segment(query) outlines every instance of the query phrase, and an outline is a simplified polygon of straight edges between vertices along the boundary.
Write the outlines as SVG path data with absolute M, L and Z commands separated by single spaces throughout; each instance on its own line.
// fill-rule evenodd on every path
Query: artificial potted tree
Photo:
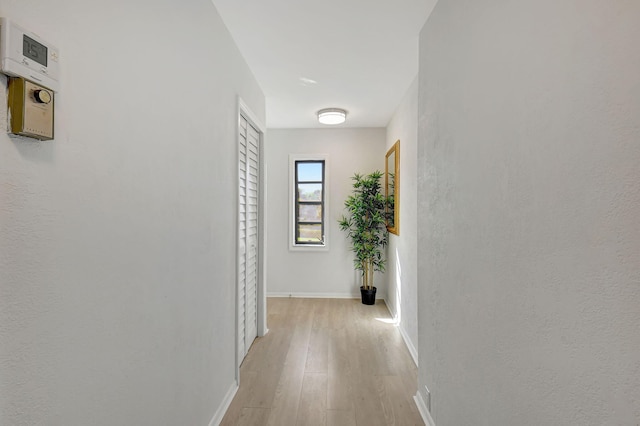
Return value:
M 375 304 L 376 288 L 373 284 L 375 271 L 384 272 L 385 268 L 385 262 L 382 249 L 388 244 L 388 233 L 386 225 L 387 214 L 385 210 L 386 201 L 380 181 L 383 176 L 382 172 L 376 171 L 368 175 L 361 175 L 357 173 L 352 177 L 353 183 L 353 193 L 345 200 L 345 208 L 349 215 L 343 215 L 339 221 L 340 228 L 346 232 L 351 244 L 351 248 L 355 255 L 354 262 L 354 268 L 362 272 L 362 284 L 361 289 L 362 303 L 368 305 Z

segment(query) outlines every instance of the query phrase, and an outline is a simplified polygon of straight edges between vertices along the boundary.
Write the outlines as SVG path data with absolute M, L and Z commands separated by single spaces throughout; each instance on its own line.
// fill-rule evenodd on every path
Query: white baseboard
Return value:
M 408 350 L 413 360 L 417 368 L 418 366 L 418 352 L 415 347 L 401 323 L 397 326 Z M 393 319 L 397 321 L 397 315 L 390 305 L 386 305 Z
M 430 414 L 429 409 L 428 411 L 427 405 L 421 392 L 419 390 L 414 397 L 414 400 L 423 420 L 427 426 L 436 426 L 434 421 Z
M 345 293 L 318 293 L 296 292 L 269 292 L 266 297 L 283 298 L 324 298 L 347 299 L 358 299 L 361 297 L 360 294 Z M 376 299 L 380 300 L 384 300 L 385 298 L 383 294 L 377 294 Z
M 238 382 L 234 382 L 229 389 L 222 402 L 210 422 L 208 426 L 217 426 L 220 424 L 239 388 Z
M 401 335 L 410 354 L 417 368 L 418 366 L 418 353 L 416 349 L 401 323 L 398 327 L 400 331 Z

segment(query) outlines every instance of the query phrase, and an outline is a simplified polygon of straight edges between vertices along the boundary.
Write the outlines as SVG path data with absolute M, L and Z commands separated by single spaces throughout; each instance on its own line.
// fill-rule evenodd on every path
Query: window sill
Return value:
M 292 251 L 308 252 L 327 251 L 329 249 L 327 244 L 319 245 L 300 245 L 292 244 L 289 246 L 289 250 Z

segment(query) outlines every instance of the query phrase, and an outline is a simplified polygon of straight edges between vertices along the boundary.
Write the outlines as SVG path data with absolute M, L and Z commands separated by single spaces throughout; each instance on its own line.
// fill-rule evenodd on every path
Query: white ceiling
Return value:
M 342 127 L 385 127 L 417 74 L 418 68 L 418 35 L 437 0 L 212 0 L 266 96 L 267 128 L 303 128 L 326 127 L 317 123 L 316 112 L 323 108 L 336 107 L 348 110 L 347 122 Z

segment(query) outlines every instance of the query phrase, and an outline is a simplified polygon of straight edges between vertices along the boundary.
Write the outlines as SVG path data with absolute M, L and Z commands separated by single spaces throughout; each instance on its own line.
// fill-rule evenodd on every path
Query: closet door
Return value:
M 257 334 L 257 293 L 258 271 L 258 208 L 260 184 L 259 179 L 259 153 L 260 133 L 241 115 L 239 130 L 239 239 L 238 283 L 239 303 L 238 309 L 239 315 L 238 339 L 239 343 L 239 364 L 243 360 Z

